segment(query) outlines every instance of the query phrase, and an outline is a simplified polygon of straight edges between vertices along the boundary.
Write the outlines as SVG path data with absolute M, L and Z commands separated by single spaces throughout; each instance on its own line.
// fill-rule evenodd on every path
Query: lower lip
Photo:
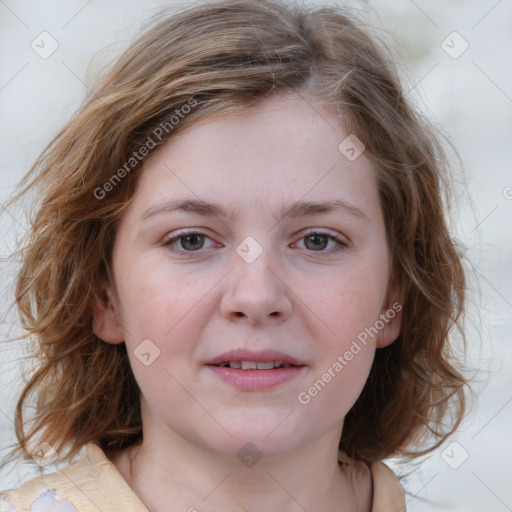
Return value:
M 268 370 L 245 370 L 226 367 L 221 367 L 210 365 L 205 365 L 212 373 L 225 382 L 239 389 L 253 391 L 270 389 L 290 381 L 299 376 L 305 370 L 306 366 L 293 366 L 284 368 Z

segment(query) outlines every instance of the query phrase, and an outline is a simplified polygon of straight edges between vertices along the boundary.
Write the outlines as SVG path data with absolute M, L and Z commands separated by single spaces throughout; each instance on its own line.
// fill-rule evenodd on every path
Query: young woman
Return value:
M 442 197 L 446 172 L 442 144 L 406 100 L 388 54 L 347 11 L 337 7 L 301 7 L 264 1 L 230 0 L 196 6 L 160 20 L 145 31 L 102 79 L 87 102 L 50 144 L 25 180 L 22 193 L 37 186 L 42 200 L 25 247 L 17 288 L 17 301 L 24 327 L 37 341 L 37 366 L 19 401 L 16 420 L 19 451 L 44 467 L 58 461 L 70 463 L 59 471 L 43 475 L 1 495 L 5 510 L 104 511 L 334 511 L 404 511 L 403 489 L 382 460 L 393 455 L 416 456 L 437 447 L 457 426 L 464 412 L 464 379 L 447 356 L 450 328 L 459 324 L 464 302 L 464 271 L 446 226 Z M 36 395 L 37 413 L 28 425 L 22 407 Z M 455 420 L 447 431 L 438 426 L 449 410 Z

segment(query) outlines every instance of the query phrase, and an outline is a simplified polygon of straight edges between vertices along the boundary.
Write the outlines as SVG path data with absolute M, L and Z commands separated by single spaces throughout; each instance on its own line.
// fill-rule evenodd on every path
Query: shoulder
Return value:
M 405 496 L 404 491 L 398 479 L 390 468 L 385 464 L 381 462 L 376 462 L 371 465 L 371 471 L 373 483 L 373 501 L 372 512 L 401 512 L 405 511 Z
M 382 462 L 378 462 L 368 465 L 363 462 L 350 459 L 341 450 L 338 454 L 338 460 L 350 468 L 350 475 L 353 487 L 357 496 L 367 496 L 372 497 L 367 501 L 360 502 L 360 508 L 374 512 L 405 512 L 405 496 L 404 491 L 398 479 L 390 468 Z
M 89 472 L 89 462 L 85 457 L 81 459 L 62 470 L 52 474 L 42 475 L 32 479 L 15 489 L 7 490 L 0 493 L 1 512 L 14 512 L 27 510 L 48 511 L 58 510 L 64 512 L 73 512 L 78 511 L 75 496 L 77 490 L 83 488 L 84 492 L 91 493 L 92 478 L 88 478 Z M 75 481 L 76 489 L 72 489 Z
M 52 512 L 96 512 L 100 510 L 106 512 L 117 511 L 121 505 L 123 510 L 137 512 L 148 512 L 103 452 L 97 445 L 90 443 L 86 445 L 81 459 L 55 473 L 39 476 L 14 489 L 0 492 L 0 512 L 19 512 L 23 511 Z

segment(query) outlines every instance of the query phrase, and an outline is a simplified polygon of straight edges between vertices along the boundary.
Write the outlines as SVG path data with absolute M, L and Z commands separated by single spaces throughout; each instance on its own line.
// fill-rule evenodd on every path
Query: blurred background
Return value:
M 395 471 L 404 475 L 408 512 L 435 511 L 512 511 L 512 253 L 512 4 L 510 0 L 394 0 L 386 2 L 329 2 L 348 4 L 378 30 L 385 29 L 400 39 L 395 43 L 403 58 L 402 70 L 408 96 L 455 146 L 462 160 L 463 169 L 453 171 L 458 201 L 452 229 L 472 277 L 469 284 L 468 365 L 479 370 L 472 383 L 477 397 L 470 413 L 456 434 L 429 456 L 411 464 L 388 461 Z M 70 119 L 103 67 L 124 49 L 139 31 L 141 24 L 162 7 L 177 2 L 158 0 L 67 0 L 39 2 L 24 0 L 0 0 L 0 140 L 2 145 L 0 172 L 0 330 L 0 340 L 20 333 L 17 317 L 6 308 L 12 299 L 12 283 L 17 270 L 15 262 L 6 260 L 27 224 L 24 206 L 4 207 L 18 181 L 62 125 Z M 13 426 L 14 404 L 20 388 L 20 345 L 0 345 L 0 458 L 15 439 Z M 16 486 L 37 474 L 32 464 L 18 463 L 0 470 L 0 490 Z M 195 3 L 180 1 L 180 6 Z

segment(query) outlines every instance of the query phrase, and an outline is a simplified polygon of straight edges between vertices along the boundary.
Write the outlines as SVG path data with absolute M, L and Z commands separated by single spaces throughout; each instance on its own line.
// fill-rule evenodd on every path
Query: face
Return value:
M 134 196 L 118 227 L 113 253 L 113 270 L 119 301 L 107 290 L 113 307 L 98 303 L 94 311 L 94 332 L 109 344 L 125 342 L 133 371 L 142 393 L 143 425 L 158 436 L 184 440 L 215 453 L 235 453 L 249 440 L 268 454 L 285 452 L 327 436 L 340 440 L 344 417 L 363 389 L 377 348 L 391 343 L 399 334 L 400 312 L 392 306 L 398 298 L 388 287 L 389 255 L 374 171 L 363 153 L 355 160 L 353 151 L 343 153 L 339 147 L 348 135 L 333 111 L 315 104 L 314 108 L 295 92 L 272 96 L 240 114 L 211 119 L 192 126 L 147 158 Z M 283 361 L 285 367 L 268 369 Z

